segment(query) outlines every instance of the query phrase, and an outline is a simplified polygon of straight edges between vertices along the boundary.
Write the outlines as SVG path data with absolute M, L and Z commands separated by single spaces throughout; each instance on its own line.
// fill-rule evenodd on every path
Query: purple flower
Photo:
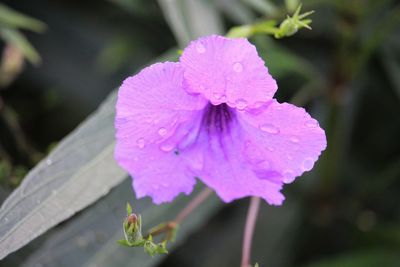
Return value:
M 216 191 L 219 197 L 226 202 L 248 196 L 260 196 L 272 205 L 280 205 L 285 198 L 280 192 L 284 183 L 290 183 L 304 172 L 312 169 L 321 152 L 326 146 L 325 134 L 316 121 L 303 109 L 287 103 L 280 103 L 272 98 L 277 89 L 277 85 L 257 53 L 256 48 L 245 39 L 232 39 L 213 35 L 193 41 L 183 52 L 179 63 L 168 62 L 155 64 L 144 69 L 136 75 L 126 79 L 120 88 L 116 108 L 116 144 L 115 155 L 117 162 L 133 176 L 133 186 L 138 198 L 150 196 L 156 204 L 172 200 L 181 192 L 190 194 L 196 182 L 196 177 Z

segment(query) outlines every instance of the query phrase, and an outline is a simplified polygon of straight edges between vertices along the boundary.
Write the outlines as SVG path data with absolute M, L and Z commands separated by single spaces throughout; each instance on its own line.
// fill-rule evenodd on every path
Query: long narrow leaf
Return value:
M 37 32 L 41 32 L 45 30 L 46 29 L 46 25 L 42 22 L 38 20 L 25 15 L 10 8 L 5 5 L 0 3 L 0 23 L 3 24 L 7 25 L 8 27 L 21 28 L 31 30 Z
M 25 178 L 22 183 L 3 204 L 0 210 L 0 259 L 15 251 L 60 222 L 66 219 L 108 193 L 110 189 L 117 185 L 126 177 L 126 173 L 119 168 L 113 159 L 113 148 L 114 130 L 112 125 L 114 114 L 115 93 L 113 93 L 103 105 L 91 117 L 60 143 L 54 151 L 44 160 L 35 167 Z
M 191 40 L 201 36 L 212 34 L 219 34 L 223 33 L 222 20 L 216 9 L 213 6 L 211 1 L 187 0 L 158 0 L 160 6 L 169 25 L 181 47 L 183 47 Z

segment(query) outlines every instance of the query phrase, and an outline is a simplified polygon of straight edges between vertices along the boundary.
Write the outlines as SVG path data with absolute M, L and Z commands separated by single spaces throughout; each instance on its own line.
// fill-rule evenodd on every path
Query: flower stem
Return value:
M 146 239 L 150 235 L 155 236 L 166 232 L 166 240 L 170 240 L 173 239 L 173 233 L 176 228 L 202 203 L 210 196 L 213 191 L 207 187 L 204 189 L 189 202 L 183 210 L 181 210 L 174 220 L 160 224 L 155 227 L 151 228 L 146 236 Z
M 243 239 L 242 254 L 242 258 L 241 267 L 250 267 L 250 261 L 251 249 L 252 239 L 255 227 L 255 224 L 257 219 L 260 202 L 260 198 L 258 197 L 252 197 L 250 202 L 249 209 L 247 215 L 246 222 Z
M 213 191 L 210 188 L 206 187 L 194 198 L 190 201 L 184 209 L 178 214 L 174 220 L 174 221 L 176 224 L 180 224 L 183 220 L 185 220 L 187 216 L 203 202 L 210 196 Z

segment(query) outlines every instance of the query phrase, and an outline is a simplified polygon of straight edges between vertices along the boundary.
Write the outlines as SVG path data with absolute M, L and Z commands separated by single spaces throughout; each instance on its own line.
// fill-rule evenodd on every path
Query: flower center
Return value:
M 206 108 L 205 113 L 203 119 L 203 124 L 206 128 L 209 133 L 214 133 L 219 132 L 217 133 L 229 132 L 230 130 L 229 126 L 231 121 L 234 119 L 235 115 L 231 108 L 227 104 L 223 103 L 218 105 L 209 104 Z

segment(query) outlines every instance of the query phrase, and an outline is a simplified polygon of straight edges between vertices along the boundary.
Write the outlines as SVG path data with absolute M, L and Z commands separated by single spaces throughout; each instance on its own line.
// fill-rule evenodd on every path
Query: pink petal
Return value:
M 303 109 L 287 103 L 280 104 L 275 100 L 273 100 L 259 112 L 237 112 L 237 116 L 241 127 L 246 133 L 245 139 L 244 155 L 248 161 L 254 162 L 262 158 L 263 165 L 269 165 L 268 169 L 262 168 L 258 168 L 257 164 L 253 164 L 253 169 L 260 174 L 260 177 L 264 179 L 270 179 L 268 173 L 262 173 L 266 171 L 278 174 L 272 179 L 280 179 L 285 183 L 289 183 L 293 182 L 295 178 L 312 169 L 320 154 L 326 147 L 326 137 L 323 129 L 319 127 L 318 122 L 314 119 Z
M 299 108 L 287 103 L 279 104 L 276 100 L 272 100 L 258 110 L 230 110 L 230 116 L 220 117 L 209 113 L 211 123 L 202 128 L 196 144 L 197 150 L 201 150 L 203 154 L 203 169 L 199 174 L 199 178 L 216 192 L 224 201 L 229 202 L 236 199 L 248 196 L 260 196 L 272 205 L 280 205 L 285 198 L 280 192 L 284 183 L 289 183 L 306 171 L 311 170 L 315 162 L 326 145 L 325 133 L 303 108 Z M 215 118 L 223 118 L 217 122 Z
M 119 164 L 133 176 L 133 184 L 138 197 L 151 196 L 155 203 L 170 201 L 181 192 L 190 193 L 195 182 L 194 175 L 191 171 L 191 162 L 184 159 L 188 157 L 178 147 L 178 143 L 190 137 L 189 133 L 196 127 L 201 119 L 202 110 L 207 102 L 201 95 L 193 96 L 188 94 L 182 87 L 183 71 L 179 63 L 172 63 L 168 62 L 155 64 L 143 70 L 137 75 L 127 78 L 123 83 L 119 91 L 116 112 L 115 126 L 116 130 L 116 140 L 115 157 Z
M 202 153 L 202 159 L 204 168 L 199 173 L 199 179 L 203 181 L 206 185 L 213 189 L 222 200 L 226 202 L 230 202 L 236 199 L 248 196 L 257 196 L 261 197 L 269 203 L 273 205 L 280 205 L 285 197 L 280 193 L 283 183 L 279 180 L 260 179 L 257 174 L 246 160 L 242 153 L 245 135 L 237 121 L 231 121 L 228 127 L 220 135 L 216 134 L 205 127 L 202 128 L 196 144 L 196 149 Z
M 189 92 L 201 93 L 213 104 L 227 103 L 231 107 L 235 107 L 239 109 L 243 109 L 247 107 L 254 107 L 271 99 L 277 89 L 277 85 L 275 81 L 268 72 L 263 60 L 258 55 L 255 46 L 249 43 L 247 39 L 242 38 L 236 39 L 231 39 L 214 35 L 212 36 L 204 37 L 190 43 L 181 56 L 180 61 L 185 70 L 185 89 Z

